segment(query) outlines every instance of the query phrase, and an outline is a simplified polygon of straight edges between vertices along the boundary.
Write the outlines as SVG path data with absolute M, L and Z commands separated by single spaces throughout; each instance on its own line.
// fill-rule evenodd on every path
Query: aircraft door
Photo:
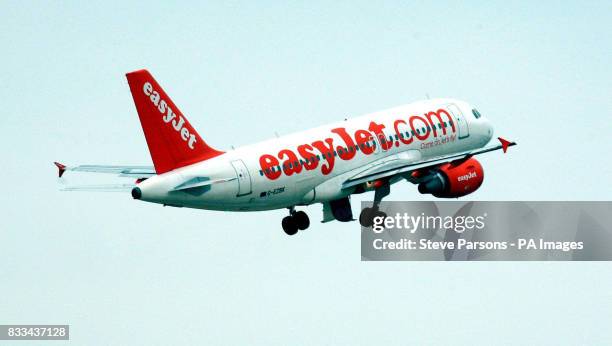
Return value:
M 458 138 L 460 139 L 465 138 L 469 136 L 469 127 L 467 122 L 464 116 L 458 107 L 454 104 L 449 104 L 448 107 L 455 119 L 456 119 L 458 131 Z
M 246 166 L 242 160 L 235 160 L 231 162 L 231 163 L 236 173 L 239 186 L 237 196 L 242 196 L 250 194 L 252 191 L 251 183 L 251 179 L 250 175 Z

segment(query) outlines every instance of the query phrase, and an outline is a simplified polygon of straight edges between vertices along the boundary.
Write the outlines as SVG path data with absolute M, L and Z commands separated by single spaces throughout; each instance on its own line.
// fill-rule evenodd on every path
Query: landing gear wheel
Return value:
M 282 218 L 282 227 L 284 231 L 287 235 L 293 235 L 297 233 L 298 231 L 298 226 L 294 217 L 290 216 L 289 216 Z
M 364 227 L 371 227 L 373 224 L 373 215 L 375 211 L 373 208 L 367 207 L 362 210 L 360 214 L 359 219 L 360 224 Z
M 382 211 L 378 210 L 376 211 L 375 211 L 373 215 L 373 219 L 377 217 L 381 217 L 382 221 L 383 220 L 387 218 L 387 214 Z
M 376 208 L 367 207 L 362 210 L 361 215 L 360 213 L 359 221 L 362 226 L 367 228 L 372 226 L 376 217 L 380 217 L 384 220 L 387 216 L 387 214 L 381 211 Z
M 296 211 L 292 216 L 294 219 L 298 229 L 300 230 L 304 230 L 308 228 L 310 224 L 309 218 L 307 214 L 303 211 Z

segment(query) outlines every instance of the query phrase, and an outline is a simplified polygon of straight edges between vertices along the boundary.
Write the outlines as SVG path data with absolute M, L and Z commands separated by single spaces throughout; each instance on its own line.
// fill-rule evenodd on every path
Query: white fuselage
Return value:
M 355 189 L 342 189 L 342 183 L 360 173 L 393 160 L 400 160 L 406 163 L 474 149 L 485 146 L 493 136 L 492 124 L 484 117 L 475 118 L 468 103 L 452 99 L 431 99 L 417 102 L 249 145 L 227 152 L 217 157 L 152 177 L 138 184 L 142 192 L 141 200 L 169 205 L 214 210 L 241 211 L 270 210 L 333 200 L 351 195 Z M 215 183 L 190 189 L 176 189 L 182 185 L 193 181 L 210 181 Z

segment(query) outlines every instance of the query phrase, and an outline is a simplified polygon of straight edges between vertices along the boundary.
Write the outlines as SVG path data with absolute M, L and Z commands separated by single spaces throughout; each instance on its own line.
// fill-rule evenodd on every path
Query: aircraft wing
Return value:
M 122 166 L 100 165 L 82 165 L 70 167 L 57 162 L 54 163 L 58 169 L 58 174 L 60 179 L 66 171 L 86 172 L 95 173 L 100 173 L 115 174 L 121 177 L 130 177 L 139 179 L 146 178 L 156 175 L 154 167 L 150 166 Z
M 498 150 L 502 149 L 505 154 L 508 148 L 517 144 L 515 142 L 511 142 L 499 137 L 500 144 L 469 151 L 436 157 L 425 160 L 392 160 L 359 173 L 345 181 L 342 185 L 343 190 L 363 183 L 391 177 L 399 175 L 407 175 L 416 170 L 432 167 L 453 161 L 464 160 L 476 155 Z

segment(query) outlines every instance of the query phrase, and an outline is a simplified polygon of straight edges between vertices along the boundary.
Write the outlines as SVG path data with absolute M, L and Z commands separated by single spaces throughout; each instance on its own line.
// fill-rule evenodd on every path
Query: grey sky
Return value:
M 0 87 L 2 102 L 3 193 L 0 222 L 0 323 L 70 323 L 72 344 L 383 344 L 425 343 L 430 344 L 612 344 L 612 271 L 609 263 L 361 263 L 358 224 L 320 223 L 321 206 L 307 207 L 313 226 L 292 238 L 284 235 L 279 224 L 286 211 L 236 214 L 169 208 L 133 201 L 129 194 L 59 193 L 53 163 L 150 164 L 150 158 L 124 75 L 134 69 L 148 68 L 209 145 L 225 149 L 325 123 L 407 103 L 426 97 L 456 97 L 470 102 L 493 121 L 497 133 L 520 143 L 506 156 L 496 153 L 482 157 L 486 178 L 481 189 L 467 198 L 478 200 L 609 200 L 612 195 L 610 151 L 612 3 L 608 2 L 487 2 L 394 3 L 344 2 L 280 5 L 273 2 L 177 5 L 144 3 L 130 5 L 106 1 L 88 5 L 9 2 L 0 4 Z M 395 185 L 389 200 L 423 200 L 413 185 Z

